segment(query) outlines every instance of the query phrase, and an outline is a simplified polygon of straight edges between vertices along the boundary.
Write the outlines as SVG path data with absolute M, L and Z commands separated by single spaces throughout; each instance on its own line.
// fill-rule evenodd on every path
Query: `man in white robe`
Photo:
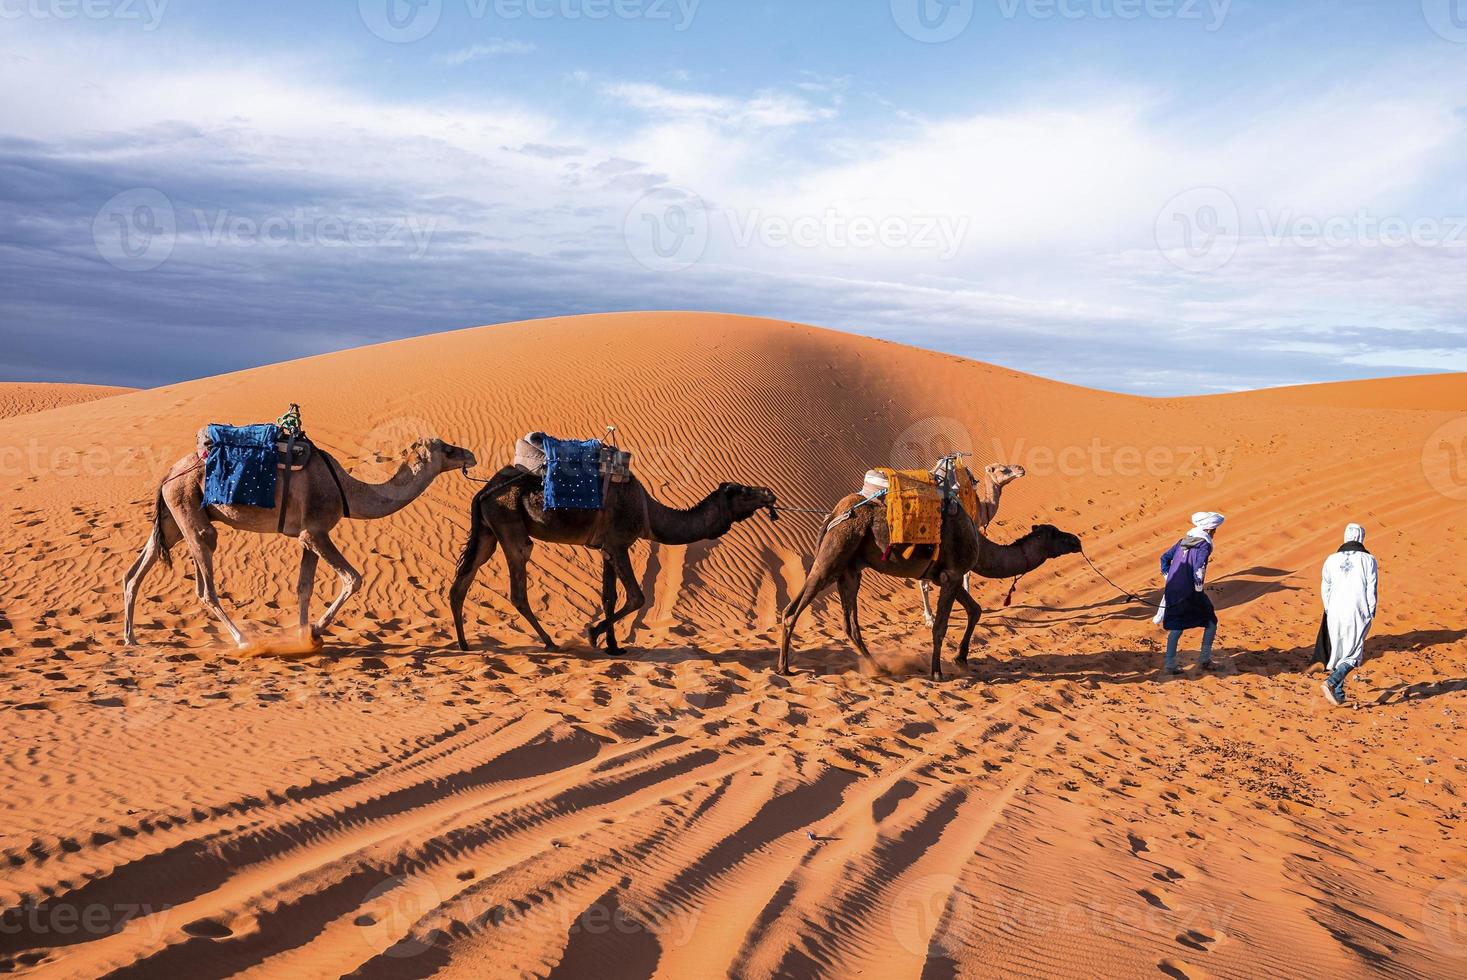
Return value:
M 1349 673 L 1360 666 L 1363 659 L 1365 641 L 1376 613 L 1378 592 L 1378 563 L 1364 546 L 1365 530 L 1360 525 L 1351 524 L 1346 527 L 1343 546 L 1327 559 L 1322 569 L 1322 596 L 1326 619 L 1326 629 L 1330 643 L 1329 674 L 1321 688 L 1325 698 L 1337 707 L 1345 704 L 1344 682 Z

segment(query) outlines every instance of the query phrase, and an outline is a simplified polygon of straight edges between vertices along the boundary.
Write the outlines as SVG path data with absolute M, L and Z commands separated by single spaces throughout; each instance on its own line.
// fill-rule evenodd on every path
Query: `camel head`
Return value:
M 1079 537 L 1071 533 L 1063 531 L 1052 525 L 1033 525 L 1029 537 L 1038 536 L 1048 554 L 1052 557 L 1080 553 L 1082 549 L 1082 543 Z
M 985 466 L 985 475 L 994 488 L 999 488 L 1026 475 L 1025 467 L 1015 464 L 996 463 Z
M 469 468 L 478 464 L 473 451 L 449 444 L 438 438 L 421 439 L 414 443 L 411 453 L 426 461 L 436 474 Z
M 779 520 L 775 507 L 777 500 L 773 491 L 763 487 L 754 487 L 726 482 L 721 484 L 717 492 L 724 496 L 734 521 L 745 520 L 761 509 L 767 509 L 771 520 Z

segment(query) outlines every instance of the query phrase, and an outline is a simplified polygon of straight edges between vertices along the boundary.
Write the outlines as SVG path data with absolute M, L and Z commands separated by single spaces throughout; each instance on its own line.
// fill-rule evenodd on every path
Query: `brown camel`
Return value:
M 724 483 L 687 511 L 670 508 L 655 500 L 634 476 L 628 483 L 610 484 L 603 511 L 545 510 L 543 479 L 517 466 L 506 467 L 475 498 L 471 508 L 470 531 L 449 596 L 460 649 L 468 650 L 463 621 L 463 606 L 478 569 L 492 557 L 497 545 L 502 545 L 509 573 L 511 602 L 533 629 L 549 652 L 559 649 L 536 617 L 527 600 L 527 567 L 535 540 L 598 549 L 603 554 L 602 589 L 604 617 L 588 624 L 588 639 L 594 648 L 604 633 L 609 654 L 620 653 L 614 624 L 643 606 L 645 600 L 630 558 L 630 546 L 639 539 L 677 546 L 721 537 L 738 523 L 765 509 L 777 520 L 775 493 L 766 488 Z M 625 594 L 625 604 L 616 609 L 618 580 Z
M 305 468 L 291 476 L 284 533 L 299 539 L 303 549 L 298 585 L 301 629 L 309 622 L 309 605 L 319 559 L 338 573 L 342 584 L 340 593 L 313 627 L 312 635 L 318 637 L 328 628 L 345 602 L 362 586 L 362 575 L 345 559 L 329 536 L 341 519 L 372 520 L 388 516 L 410 504 L 442 473 L 476 465 L 474 453 L 436 439 L 416 441 L 404 454 L 397 472 L 382 485 L 359 482 L 323 450 L 315 449 Z M 136 596 L 148 571 L 159 558 L 171 565 L 170 547 L 183 539 L 194 562 L 196 591 L 205 608 L 214 614 L 239 645 L 245 645 L 245 638 L 223 609 L 217 595 L 212 560 L 217 541 L 215 521 L 240 530 L 266 534 L 278 533 L 284 479 L 277 480 L 275 508 L 226 505 L 203 507 L 204 467 L 193 453 L 173 465 L 156 494 L 154 527 L 141 553 L 125 578 L 125 643 L 136 644 L 133 615 Z
M 1007 484 L 1027 475 L 1024 467 L 1016 464 L 996 464 L 985 466 L 983 480 L 979 487 L 976 522 L 979 532 L 985 531 L 996 516 L 999 506 L 1003 489 Z M 929 598 L 929 584 L 925 580 L 918 583 L 924 620 L 929 627 L 934 623 Z M 933 472 L 940 482 L 945 475 L 943 463 Z M 970 586 L 969 575 L 964 574 L 963 587 L 966 592 Z
M 798 616 L 830 585 L 838 584 L 847 636 L 861 657 L 869 664 L 875 665 L 863 639 L 859 621 L 858 596 L 862 573 L 868 568 L 896 577 L 937 582 L 939 595 L 932 633 L 930 678 L 941 678 L 941 651 L 954 601 L 962 605 L 969 616 L 956 662 L 966 663 L 972 636 L 982 609 L 963 586 L 963 576 L 971 570 L 993 578 L 1023 574 L 1052 557 L 1080 551 L 1079 538 L 1047 525 L 1036 526 L 1022 541 L 1006 546 L 995 545 L 985 539 L 960 507 L 945 513 L 937 562 L 923 553 L 911 558 L 888 554 L 877 538 L 887 538 L 885 508 L 877 503 L 855 506 L 868 498 L 854 494 L 839 502 L 817 545 L 817 554 L 804 586 L 784 611 L 778 670 L 788 674 L 790 646 Z

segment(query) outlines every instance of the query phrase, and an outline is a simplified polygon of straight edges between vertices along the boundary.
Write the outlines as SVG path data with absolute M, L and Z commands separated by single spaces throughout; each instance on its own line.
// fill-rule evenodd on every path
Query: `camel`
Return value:
M 594 648 L 604 634 L 609 655 L 620 654 L 614 625 L 646 603 L 631 562 L 630 546 L 639 539 L 678 546 L 721 537 L 734 525 L 765 509 L 776 520 L 776 496 L 770 489 L 725 482 L 692 508 L 680 511 L 658 502 L 634 476 L 626 483 L 610 484 L 603 511 L 545 510 L 543 478 L 517 466 L 505 467 L 473 500 L 470 518 L 471 528 L 449 596 L 460 650 L 467 650 L 462 609 L 478 569 L 493 556 L 496 546 L 502 545 L 509 573 L 511 602 L 536 633 L 548 652 L 560 649 L 536 618 L 527 598 L 527 567 L 535 540 L 601 550 L 603 557 L 602 584 L 603 617 L 588 624 L 586 635 Z M 626 597 L 622 607 L 616 608 L 618 580 Z
M 984 532 L 995 517 L 998 510 L 1003 489 L 1009 483 L 1026 475 L 1025 467 L 1015 464 L 991 464 L 984 468 L 984 478 L 979 488 L 977 517 L 976 522 L 979 531 Z M 918 583 L 924 621 L 929 628 L 934 624 L 929 597 L 929 583 L 924 580 Z M 966 573 L 963 578 L 963 590 L 968 591 L 970 587 L 970 576 Z M 941 479 L 941 472 L 935 474 Z
M 886 524 L 884 507 L 867 503 L 864 496 L 853 493 L 838 504 L 817 545 L 817 554 L 804 586 L 783 612 L 778 671 L 788 675 L 791 639 L 798 617 L 829 585 L 838 584 L 847 636 L 865 663 L 875 666 L 863 639 L 859 622 L 858 597 L 862 574 L 868 568 L 896 577 L 937 582 L 939 594 L 932 632 L 932 648 L 929 676 L 935 680 L 941 678 L 941 652 L 954 602 L 964 606 L 968 619 L 956 662 L 966 664 L 970 643 L 982 609 L 963 585 L 963 576 L 971 570 L 994 579 L 1023 574 L 1055 556 L 1080 552 L 1079 538 L 1048 525 L 1037 525 L 1021 541 L 1005 546 L 988 542 L 962 508 L 954 507 L 944 515 L 939 553 L 936 562 L 924 554 L 908 558 L 889 553 L 878 542 L 877 526 Z
M 318 638 L 327 630 L 346 601 L 360 589 L 364 579 L 331 541 L 330 532 L 342 519 L 373 520 L 389 516 L 413 502 L 440 474 L 476 465 L 473 452 L 435 439 L 420 439 L 404 452 L 400 468 L 383 484 L 368 484 L 355 479 L 325 452 L 316 447 L 304 469 L 291 475 L 284 533 L 297 538 L 303 547 L 297 593 L 300 605 L 300 626 L 303 631 L 309 622 L 309 607 L 318 561 L 323 560 L 341 577 L 340 593 L 312 627 L 312 638 Z M 153 529 L 140 555 L 127 573 L 124 585 L 125 609 L 124 640 L 129 646 L 136 643 L 133 614 L 136 597 L 146 575 L 158 559 L 171 566 L 171 547 L 184 540 L 194 561 L 196 592 L 202 604 L 218 619 L 240 647 L 247 641 L 219 603 L 212 563 L 217 541 L 216 521 L 236 529 L 263 534 L 278 533 L 284 479 L 277 480 L 275 508 L 227 505 L 202 507 L 205 468 L 193 453 L 174 463 L 157 491 Z

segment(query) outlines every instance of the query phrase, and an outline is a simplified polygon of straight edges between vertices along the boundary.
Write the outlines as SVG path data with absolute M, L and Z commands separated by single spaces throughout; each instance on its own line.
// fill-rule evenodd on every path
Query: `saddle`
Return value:
M 543 478 L 547 470 L 545 447 L 546 432 L 532 432 L 517 440 L 513 463 Z M 602 443 L 599 450 L 598 473 L 610 483 L 623 484 L 631 481 L 630 465 L 633 453 Z
M 275 469 L 281 482 L 280 505 L 277 533 L 284 533 L 292 474 L 304 471 L 318 450 L 300 426 L 299 407 L 293 404 L 281 421 L 294 423 L 288 429 L 279 425 L 250 427 L 257 434 L 255 445 L 267 453 L 272 440 L 275 452 Z M 208 461 L 220 447 L 213 436 L 215 431 L 225 438 L 246 430 L 215 426 L 205 426 L 197 433 L 197 452 L 200 459 Z M 222 502 L 241 502 L 256 506 L 274 506 L 274 482 L 261 480 L 256 490 L 262 499 Z M 349 505 L 336 468 L 329 458 L 325 458 L 326 468 L 338 490 L 344 516 L 350 517 Z M 262 461 L 268 474 L 268 456 Z M 270 498 L 268 505 L 264 501 L 264 495 Z
M 301 432 L 288 438 L 282 437 L 276 440 L 277 470 L 295 472 L 303 470 L 315 452 L 314 444 Z M 197 432 L 197 452 L 201 459 L 207 458 L 209 452 L 214 446 L 214 442 L 209 436 L 209 427 L 205 426 Z
M 941 543 L 944 512 L 955 513 L 959 506 L 976 521 L 978 505 L 976 482 L 967 469 L 959 464 L 950 483 L 929 471 L 882 468 L 873 469 L 866 474 L 862 492 L 867 498 L 886 497 L 886 527 L 876 526 L 877 544 L 888 554 L 901 547 L 903 557 L 912 558 L 931 552 L 931 559 L 936 561 Z M 883 529 L 887 540 L 881 540 Z

